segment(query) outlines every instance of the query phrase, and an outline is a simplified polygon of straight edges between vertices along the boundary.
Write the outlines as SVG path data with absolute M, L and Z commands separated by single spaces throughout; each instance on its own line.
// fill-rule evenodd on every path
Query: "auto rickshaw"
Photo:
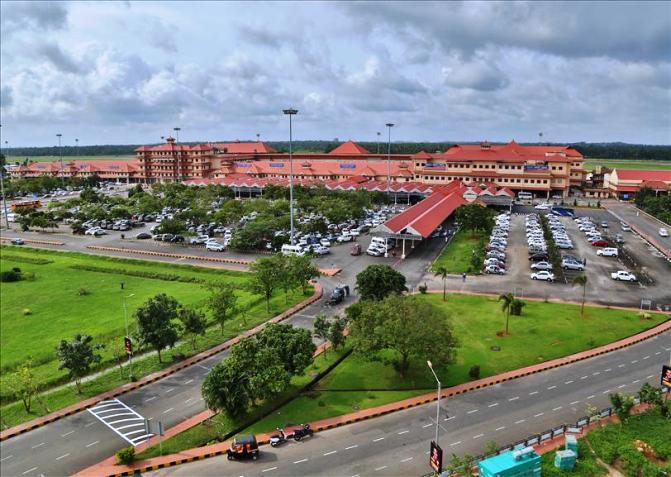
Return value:
M 355 244 L 353 244 L 350 250 L 350 255 L 354 256 L 358 256 L 362 254 L 361 245 L 357 243 Z
M 237 460 L 250 458 L 257 461 L 259 454 L 258 444 L 254 435 L 250 434 L 251 435 L 240 435 L 235 437 L 227 452 L 227 456 L 228 460 Z

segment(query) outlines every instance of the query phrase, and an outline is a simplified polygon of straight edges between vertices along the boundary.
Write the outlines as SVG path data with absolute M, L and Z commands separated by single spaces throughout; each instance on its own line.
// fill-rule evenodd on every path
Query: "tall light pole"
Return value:
M 75 139 L 76 147 L 75 145 L 76 151 L 76 156 L 78 156 L 79 155 L 78 150 L 78 144 L 79 140 L 80 139 L 76 138 Z
M 64 171 L 63 166 L 62 149 L 61 142 L 62 134 L 60 133 L 55 134 L 58 138 L 58 144 L 60 160 L 61 172 L 61 180 L 63 186 L 64 184 Z
M 435 378 L 437 382 L 438 389 L 437 394 L 436 424 L 435 443 L 437 447 L 438 445 L 439 430 L 440 420 L 439 422 L 440 414 L 440 410 L 441 388 L 441 383 L 436 374 L 432 366 L 431 361 L 427 361 L 427 364 Z
M 179 131 L 181 131 L 181 128 L 179 127 L 174 127 L 173 129 L 175 132 L 175 136 L 176 142 L 179 142 Z
M 130 339 L 128 322 L 127 313 L 127 299 L 133 297 L 134 293 L 127 296 L 123 295 L 123 306 L 125 325 L 125 334 L 127 339 Z M 129 371 L 129 381 L 132 377 L 132 351 L 128 353 Z M 123 283 L 122 288 L 123 290 Z
M 377 132 L 377 154 L 381 153 L 380 152 L 380 140 L 381 132 Z
M 386 125 L 388 129 L 388 163 L 387 192 L 388 196 L 390 193 L 391 171 L 391 148 L 390 144 L 391 134 L 391 128 L 395 125 L 392 123 L 387 123 Z
M 292 116 L 297 114 L 298 110 L 292 108 L 282 110 L 284 114 L 289 116 L 289 131 L 290 135 L 289 148 L 289 157 L 290 171 L 289 178 L 290 200 L 290 241 L 291 245 L 295 245 L 294 226 L 294 212 L 293 189 L 293 168 L 292 145 Z
M 0 192 L 2 195 L 3 208 L 7 230 L 11 229 L 10 228 L 8 217 L 8 211 L 6 202 L 6 198 L 4 188 L 4 177 L 5 167 L 0 165 Z M 8 142 L 5 140 L 5 151 L 7 148 Z M 0 156 L 2 156 L 2 149 L 0 144 Z M 7 163 L 7 159 L 3 156 L 5 160 L 5 166 Z M 1 129 L 1 124 L 0 127 Z
M 256 133 L 257 143 L 260 142 L 260 133 Z
M 173 152 L 174 156 L 176 159 L 176 166 L 177 181 L 181 180 L 181 156 L 180 154 L 181 150 L 176 152 L 178 153 L 176 154 L 175 155 L 174 145 L 173 148 Z M 175 131 L 175 135 L 176 143 L 179 143 L 179 131 L 182 129 L 179 127 L 174 127 L 173 130 Z

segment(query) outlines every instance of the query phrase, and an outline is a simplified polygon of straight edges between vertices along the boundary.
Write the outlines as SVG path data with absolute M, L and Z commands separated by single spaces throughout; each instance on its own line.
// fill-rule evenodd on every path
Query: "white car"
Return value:
M 631 273 L 627 271 L 619 270 L 619 271 L 611 273 L 611 277 L 613 280 L 624 281 L 628 281 L 632 282 L 637 281 L 637 278 Z
M 321 246 L 328 247 L 330 247 L 331 243 L 328 239 L 324 238 L 321 238 L 319 242 Z
M 546 261 L 540 261 L 532 264 L 531 267 L 534 270 L 552 270 L 552 264 Z
M 631 231 L 631 229 L 629 225 L 625 223 L 621 223 L 621 227 L 622 231 Z
M 664 237 L 668 237 L 669 235 L 669 234 L 666 228 L 660 228 L 658 232 L 660 236 Z
M 533 207 L 537 210 L 548 210 L 551 208 L 551 204 L 541 203 Z
M 224 245 L 217 242 L 208 242 L 205 244 L 205 248 L 209 251 L 222 252 L 226 249 Z
M 618 257 L 618 248 L 607 247 L 605 248 L 601 248 L 597 250 L 597 255 L 601 256 L 612 257 Z
M 534 273 L 531 274 L 531 279 L 536 280 L 542 280 L 550 282 L 554 282 L 555 278 L 554 274 L 548 271 L 543 270 L 538 272 Z
M 373 256 L 380 257 L 378 256 L 383 256 L 385 253 L 385 251 L 377 247 L 369 247 L 366 251 L 367 254 Z
M 191 239 L 190 240 L 189 244 L 203 244 L 207 242 L 210 238 L 208 235 L 200 235 L 196 237 Z
M 315 245 L 313 248 L 313 252 L 318 255 L 325 255 L 330 253 L 330 248 L 322 245 Z
M 354 240 L 354 238 L 352 235 L 348 234 L 344 234 L 339 236 L 338 236 L 336 240 L 340 243 L 349 242 Z

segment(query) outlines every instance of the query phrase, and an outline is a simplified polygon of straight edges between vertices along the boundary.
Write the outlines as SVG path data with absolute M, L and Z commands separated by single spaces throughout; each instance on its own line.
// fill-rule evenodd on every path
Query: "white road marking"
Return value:
M 462 441 L 459 441 L 455 442 L 449 445 L 452 446 L 456 446 L 460 444 L 461 444 Z
M 404 430 L 399 432 L 396 434 L 401 435 L 409 432 L 409 430 Z
M 539 417 L 545 414 L 543 413 L 545 412 L 541 412 L 536 414 L 535 413 L 534 417 Z
M 477 410 L 479 409 L 473 409 L 475 410 L 471 410 L 467 412 L 467 414 L 471 414 L 479 411 Z
M 538 394 L 538 391 L 535 391 L 528 393 L 530 396 L 533 395 Z
M 108 424 L 112 425 L 124 422 L 139 421 L 143 421 L 143 419 L 141 418 L 136 417 L 134 418 L 130 418 L 122 419 L 114 421 L 109 422 Z
M 176 388 L 171 388 L 165 391 L 166 394 L 171 392 Z
M 617 366 L 620 368 L 625 367 L 625 364 L 621 364 Z
M 69 435 L 74 433 L 76 431 L 72 430 L 74 431 L 70 431 L 62 435 L 61 436 L 61 437 L 65 437 Z
M 618 385 L 618 389 L 619 389 L 623 388 L 627 386 L 627 384 L 623 384 L 619 386 Z
M 654 354 L 657 355 L 661 354 L 661 351 L 659 351 Z
M 425 428 L 433 426 L 433 425 L 434 424 L 431 423 L 427 424 L 421 427 Z
M 515 396 L 517 397 L 509 398 L 508 401 L 513 401 L 519 399 L 519 396 Z
M 376 471 L 380 471 L 387 468 L 386 464 L 385 466 L 383 466 L 373 469 Z
M 604 372 L 608 372 L 612 371 L 612 368 L 608 368 L 604 370 Z
M 85 446 L 87 448 L 98 444 L 99 442 L 100 441 L 95 441 L 91 443 L 90 443 Z
M 41 443 L 33 446 L 30 448 L 34 449 L 38 448 L 46 444 L 43 442 Z
M 552 409 L 552 411 L 557 411 L 563 408 L 561 407 L 563 406 L 559 406 L 557 407 Z
M 91 409 L 88 410 L 89 412 L 114 432 L 132 445 L 136 445 L 152 436 L 152 434 L 142 436 L 134 438 L 128 437 L 131 435 L 140 434 L 144 434 L 144 429 L 140 431 L 135 431 L 129 432 L 121 431 L 114 425 L 125 422 L 131 422 L 135 421 L 136 424 L 132 426 L 124 426 L 124 428 L 129 427 L 137 427 L 137 425 L 144 421 L 144 418 L 120 400 L 113 400 L 117 407 L 111 410 L 114 414 L 108 415 L 105 410 L 97 412 Z M 112 400 L 106 403 L 112 405 Z M 113 419 L 116 417 L 122 417 L 119 419 Z M 117 412 L 122 410 L 126 412 Z M 91 425 L 96 422 L 94 420 Z
M 70 456 L 70 453 L 67 453 L 61 456 L 56 458 L 56 460 L 60 460 L 66 457 Z
M 646 379 L 650 379 L 654 377 L 654 375 L 650 375 L 646 377 Z
M 95 424 L 95 420 L 94 422 L 89 423 L 84 426 L 85 427 L 89 427 Z
M 113 406 L 118 406 L 118 402 L 116 401 L 103 401 L 104 404 L 101 404 L 93 407 L 90 409 L 95 410 L 102 409 L 106 407 Z
M 570 403 L 570 405 L 574 405 L 580 402 L 581 401 L 574 401 Z
M 407 462 L 414 459 L 412 458 L 414 457 L 407 457 L 409 458 L 402 459 L 400 462 L 402 463 Z
M 357 445 L 351 445 L 353 446 L 346 447 L 345 450 L 348 450 L 353 448 L 357 448 L 359 446 Z
M 567 385 L 570 384 L 574 382 L 573 380 L 568 380 L 570 381 L 567 381 L 563 384 Z
M 149 398 L 144 401 L 145 402 L 149 402 L 157 398 L 157 396 L 153 396 Z
M 473 439 L 477 439 L 484 436 L 484 434 L 479 434 L 475 436 L 473 436 Z
M 323 454 L 323 456 L 326 456 L 331 455 L 337 453 L 337 450 L 333 450 L 335 451 L 331 451 Z
M 211 369 L 207 367 L 200 364 L 197 364 L 197 366 L 201 368 L 209 371 Z
M 0 462 L 7 460 L 13 457 L 13 455 L 10 455 L 2 458 L 0 458 Z
M 602 374 L 598 371 L 591 374 L 594 376 L 596 376 Z
M 373 439 L 373 442 L 378 442 L 385 439 L 384 437 L 380 437 L 380 438 Z
M 501 426 L 501 427 L 495 429 L 495 431 L 499 431 L 505 429 L 505 426 Z
M 608 389 L 604 391 L 603 390 L 602 394 L 606 394 L 610 392 L 612 390 Z
M 588 378 L 588 376 L 583 376 L 579 379 L 583 380 Z
M 297 464 L 302 463 L 308 461 L 308 459 L 306 458 L 296 461 L 292 462 L 295 464 Z
M 516 423 L 514 424 L 520 424 L 526 421 L 524 420 L 526 419 L 522 419 L 514 422 Z
M 170 412 L 174 410 L 174 408 L 170 408 L 168 409 L 164 411 L 163 410 L 163 414 L 169 413 Z
M 187 385 L 194 381 L 194 379 L 190 379 L 183 384 L 186 385 Z
M 266 472 L 278 469 L 276 465 L 275 467 L 273 467 L 262 470 L 262 472 Z
M 36 467 L 34 467 L 25 471 L 24 473 L 23 471 L 23 475 L 24 475 L 33 471 L 37 469 L 38 469 L 37 465 Z
M 444 421 L 448 421 L 455 418 L 455 416 L 452 416 L 445 418 Z
M 193 398 L 194 397 L 190 398 L 184 401 L 185 404 L 189 402 L 193 399 Z
M 632 360 L 631 363 L 634 364 L 638 362 L 638 360 Z
M 591 395 L 586 398 L 587 399 L 591 399 L 595 397 L 595 395 Z
M 554 389 L 558 386 L 554 385 L 552 386 L 550 386 L 546 389 L 550 390 Z
M 489 408 L 494 407 L 499 405 L 499 403 L 495 403 L 488 405 Z

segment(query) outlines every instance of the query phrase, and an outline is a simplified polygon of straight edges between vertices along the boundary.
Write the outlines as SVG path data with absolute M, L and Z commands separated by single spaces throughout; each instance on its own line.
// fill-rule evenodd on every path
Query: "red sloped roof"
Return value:
M 641 187 L 642 188 L 648 188 L 660 190 L 665 190 L 671 187 L 671 184 L 668 184 L 663 181 L 656 180 L 652 180 L 650 181 L 646 181 L 642 182 Z
M 228 154 L 243 154 L 266 153 L 275 153 L 277 151 L 264 142 L 232 142 L 230 143 L 218 143 L 213 145 L 222 152 L 224 152 Z
M 574 149 L 567 146 L 527 146 L 521 145 L 514 141 L 504 145 L 495 145 L 487 144 L 486 146 L 474 144 L 466 144 L 456 145 L 450 148 L 443 154 L 436 154 L 431 157 L 438 159 L 453 160 L 465 159 L 470 160 L 487 160 L 509 162 L 524 160 L 533 160 L 553 162 L 558 161 L 567 161 L 563 155 L 569 158 L 582 158 L 582 155 Z
M 369 154 L 371 153 L 364 148 L 350 140 L 345 142 L 328 153 L 334 155 L 355 154 L 359 155 L 360 154 Z
M 425 160 L 431 159 L 431 157 L 427 152 L 422 150 L 422 151 L 411 156 L 412 159 L 427 159 Z
M 629 180 L 652 181 L 662 181 L 667 182 L 671 181 L 671 170 L 647 170 L 625 169 L 615 169 L 615 171 L 619 180 Z

